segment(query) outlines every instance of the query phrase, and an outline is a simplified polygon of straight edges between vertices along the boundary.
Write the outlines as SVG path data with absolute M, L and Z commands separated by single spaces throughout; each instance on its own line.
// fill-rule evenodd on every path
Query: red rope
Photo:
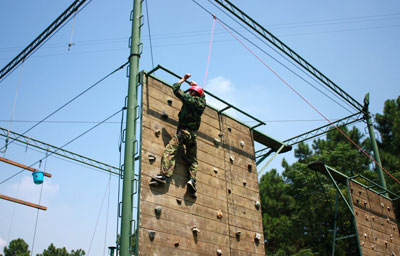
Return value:
M 235 35 L 220 21 L 217 18 L 217 20 L 224 28 L 226 30 L 237 40 L 265 66 L 273 73 L 284 83 L 295 93 L 301 98 L 312 108 L 327 121 L 329 122 L 329 124 L 339 131 L 342 135 L 346 138 L 362 152 L 371 160 L 383 170 L 399 184 L 400 184 L 400 181 L 398 180 L 391 174 L 372 157 L 355 142 L 350 138 L 341 130 L 336 126 L 306 99 L 295 89 L 285 80 L 269 66 L 259 57 L 247 46 Z
M 213 36 L 215 24 L 216 16 L 213 15 L 213 22 L 212 26 L 211 37 L 209 47 L 208 59 L 207 63 L 205 76 L 203 84 L 203 89 L 205 86 L 208 73 L 208 71 L 210 60 L 212 45 L 213 40 Z

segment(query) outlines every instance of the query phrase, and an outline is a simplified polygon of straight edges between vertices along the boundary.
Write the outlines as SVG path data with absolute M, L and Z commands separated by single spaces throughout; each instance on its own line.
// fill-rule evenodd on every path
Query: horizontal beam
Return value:
M 2 157 L 0 157 L 0 161 L 13 165 L 32 172 L 41 171 L 38 169 L 36 169 L 13 161 Z M 51 178 L 52 176 L 52 175 L 46 172 L 43 172 L 44 176 Z
M 0 127 L 0 136 L 8 138 L 12 141 L 17 141 L 24 144 L 34 147 L 52 154 L 55 154 L 62 157 L 93 167 L 101 170 L 106 171 L 119 176 L 120 174 L 119 168 L 106 164 L 101 162 L 75 153 L 49 144 L 17 133 L 12 131 L 10 131 L 4 128 Z
M 45 211 L 47 210 L 47 207 L 32 203 L 18 199 L 11 197 L 0 194 L 0 199 L 2 199 L 24 205 L 38 209 Z

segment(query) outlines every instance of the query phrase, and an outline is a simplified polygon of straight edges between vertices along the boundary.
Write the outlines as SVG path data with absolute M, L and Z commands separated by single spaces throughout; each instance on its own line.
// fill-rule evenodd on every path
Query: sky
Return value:
M 327 118 L 332 121 L 356 113 L 354 109 L 332 96 L 339 104 L 326 97 L 272 58 L 276 59 L 324 92 L 328 92 L 274 51 L 272 47 L 257 39 L 213 5 L 213 1 L 197 0 L 198 4 L 190 0 L 147 0 L 143 6 L 144 24 L 142 31 L 143 52 L 140 59 L 140 70 L 149 70 L 159 64 L 180 75 L 191 73 L 193 79 L 207 90 L 266 123 L 257 129 L 281 141 L 326 124 L 327 121 L 286 85 L 291 86 Z M 375 1 L 371 0 L 303 1 L 267 1 L 257 0 L 245 1 L 231 0 L 236 5 L 361 103 L 366 93 L 370 93 L 370 110 L 373 114 L 382 113 L 385 100 L 400 96 L 398 67 L 400 30 L 400 2 L 396 0 Z M 52 112 L 126 62 L 129 55 L 128 41 L 131 31 L 130 13 L 134 1 L 121 0 L 117 1 L 93 0 L 77 15 L 0 84 L 0 127 L 23 133 Z M 52 179 L 45 178 L 43 186 L 33 185 L 30 172 L 24 172 L 4 182 L 9 177 L 21 170 L 0 162 L 0 194 L 6 195 L 41 204 L 49 208 L 46 212 L 0 200 L 0 251 L 12 240 L 21 237 L 28 243 L 35 254 L 41 252 L 51 243 L 69 250 L 82 248 L 90 255 L 105 255 L 107 247 L 115 244 L 117 225 L 118 177 L 57 157 L 52 156 L 34 166 L 52 174 Z M 115 73 L 41 124 L 29 131 L 26 135 L 56 146 L 62 146 L 85 131 L 123 108 L 128 84 L 125 69 Z M 0 1 L 0 66 L 4 67 L 72 3 L 72 0 Z M 119 143 L 121 114 L 119 113 L 105 123 L 68 145 L 65 149 L 115 166 L 119 165 Z M 1 156 L 29 165 L 45 157 L 47 153 L 13 142 Z M 212 46 L 206 82 L 204 86 L 213 21 L 212 16 L 201 8 L 199 4 L 261 48 L 264 52 L 243 40 L 256 56 L 251 53 L 217 22 L 215 23 Z M 282 157 L 294 162 L 293 152 L 288 152 L 274 159 L 267 169 L 276 168 L 280 173 Z M 171 84 L 178 79 L 157 70 L 156 75 Z M 256 123 L 232 111 L 228 113 L 250 125 Z M 224 106 L 207 97 L 208 103 L 218 107 Z M 357 126 L 366 134 L 365 123 Z M 6 143 L 1 136 L 1 147 Z

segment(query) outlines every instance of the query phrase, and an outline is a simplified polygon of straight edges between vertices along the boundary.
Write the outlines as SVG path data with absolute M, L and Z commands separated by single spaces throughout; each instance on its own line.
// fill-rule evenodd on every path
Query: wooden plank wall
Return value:
M 202 117 L 202 122 L 198 134 L 198 154 L 199 166 L 197 178 L 197 199 L 192 198 L 186 191 L 186 183 L 188 179 L 187 167 L 185 162 L 179 154 L 174 174 L 168 184 L 156 187 L 148 185 L 151 176 L 159 173 L 161 157 L 164 147 L 175 133 L 178 122 L 178 113 L 181 107 L 181 102 L 174 96 L 171 88 L 156 79 L 149 78 L 143 89 L 141 168 L 141 174 L 139 236 L 139 255 L 218 255 L 216 250 L 221 250 L 222 255 L 265 255 L 261 209 L 256 208 L 255 203 L 260 200 L 259 195 L 256 166 L 254 158 L 254 145 L 249 128 L 223 115 L 219 116 L 215 110 L 207 107 Z M 161 215 L 157 217 L 154 210 L 158 206 L 162 207 Z M 200 231 L 196 237 L 193 233 L 192 229 L 195 225 Z M 259 244 L 255 239 L 256 232 L 262 235 Z M 150 240 L 149 231 L 155 231 L 154 239 Z M 149 155 L 156 156 L 156 161 L 150 161 Z M 223 217 L 219 219 L 217 215 L 218 211 L 222 211 Z M 220 145 L 215 143 L 214 138 L 221 139 Z M 162 114 L 167 114 L 169 118 L 163 119 Z M 173 100 L 170 105 L 167 100 Z M 239 230 L 241 236 L 236 236 Z
M 382 196 L 355 183 L 350 180 L 349 184 L 356 220 L 359 238 L 362 249 L 362 253 L 364 256 L 377 255 L 382 256 L 386 255 L 390 256 L 395 255 L 400 255 L 400 237 L 392 202 Z

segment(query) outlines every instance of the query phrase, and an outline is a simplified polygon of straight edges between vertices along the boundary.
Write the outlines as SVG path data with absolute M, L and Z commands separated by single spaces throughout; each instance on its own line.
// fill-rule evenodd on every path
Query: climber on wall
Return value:
M 177 128 L 177 132 L 164 149 L 161 164 L 161 173 L 151 178 L 150 185 L 166 184 L 168 178 L 172 176 L 175 166 L 175 155 L 180 145 L 185 145 L 186 149 L 186 158 L 189 165 L 188 169 L 190 176 L 187 186 L 188 190 L 194 194 L 197 191 L 196 186 L 196 175 L 198 166 L 196 133 L 200 126 L 201 120 L 201 116 L 206 106 L 206 102 L 203 89 L 193 81 L 189 82 L 191 86 L 186 94 L 180 88 L 181 84 L 191 77 L 191 74 L 185 74 L 178 82 L 174 84 L 172 88 L 174 93 L 183 103 L 182 107 L 178 115 L 179 119 L 179 123 Z

